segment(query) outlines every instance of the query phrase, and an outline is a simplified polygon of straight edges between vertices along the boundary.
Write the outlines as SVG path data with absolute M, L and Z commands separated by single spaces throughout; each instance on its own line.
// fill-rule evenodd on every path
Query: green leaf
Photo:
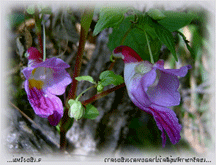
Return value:
M 152 19 L 157 20 L 161 20 L 167 17 L 159 10 L 157 9 L 150 9 L 147 13 Z
M 92 77 L 90 76 L 81 76 L 74 78 L 78 81 L 87 81 L 91 83 L 96 84 L 96 83 Z
M 157 23 L 154 23 L 154 25 L 155 31 L 159 39 L 162 43 L 166 45 L 166 46 L 170 51 L 174 57 L 177 62 L 178 60 L 175 49 L 175 45 L 173 36 L 171 32 L 161 25 Z
M 143 60 L 147 60 L 150 61 L 150 57 L 149 53 L 146 39 L 144 31 L 142 28 L 144 28 L 149 37 L 150 46 L 153 54 L 154 61 L 158 61 L 157 60 L 159 56 L 159 52 L 161 47 L 161 43 L 157 38 L 157 36 L 154 30 L 149 24 L 148 18 L 143 14 L 142 13 L 136 16 L 138 16 L 138 20 L 139 21 L 134 24 L 131 23 L 131 21 L 136 21 L 135 16 L 129 16 L 123 20 L 123 21 L 118 29 L 113 29 L 113 31 L 111 35 L 110 33 L 109 39 L 108 46 L 111 51 L 113 51 L 117 46 L 122 45 L 128 46 L 130 47 L 138 53 Z M 122 43 L 122 38 L 125 38 L 124 42 Z M 148 17 L 151 19 L 149 16 Z
M 193 49 L 190 47 L 189 42 L 186 38 L 184 34 L 179 31 L 177 31 L 177 32 L 183 39 L 185 43 L 187 48 L 190 52 L 192 57 L 196 57 L 195 56 Z
M 89 119 L 95 119 L 98 115 L 99 117 L 99 112 L 96 107 L 90 104 L 89 104 L 87 105 L 86 106 L 85 115 L 82 117 Z
M 163 19 L 157 22 L 159 23 L 169 30 L 170 31 L 172 32 L 177 30 L 191 23 L 191 21 L 195 18 L 195 14 L 182 12 L 168 11 L 161 11 L 166 17 Z
M 63 128 L 63 129 L 67 131 L 72 127 L 74 120 L 74 118 L 68 118 L 66 122 L 64 123 Z
M 119 75 L 117 75 L 112 71 L 105 71 L 101 73 L 99 77 L 101 81 L 100 81 L 102 86 L 105 86 L 113 84 L 114 85 L 118 85 L 124 82 L 123 77 Z
M 99 19 L 94 29 L 93 34 L 93 35 L 97 35 L 100 32 L 106 28 L 111 27 L 115 28 L 119 26 L 123 20 L 124 18 L 124 14 L 125 14 L 127 10 L 126 8 L 110 7 L 106 7 L 102 8 L 100 12 Z

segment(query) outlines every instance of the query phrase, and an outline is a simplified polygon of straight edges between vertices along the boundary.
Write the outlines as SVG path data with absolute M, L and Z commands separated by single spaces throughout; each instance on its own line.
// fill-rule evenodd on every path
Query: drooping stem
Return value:
M 77 87 L 77 81 L 75 78 L 79 76 L 81 68 L 82 61 L 84 50 L 86 40 L 89 28 L 92 21 L 93 13 L 94 10 L 89 8 L 86 8 L 82 16 L 81 21 L 81 30 L 79 44 L 78 50 L 76 58 L 74 70 L 72 78 L 72 83 L 69 92 L 68 96 L 65 103 L 66 106 L 63 117 L 62 117 L 60 129 L 60 147 L 61 151 L 65 151 L 66 147 L 66 132 L 68 131 L 65 126 L 68 120 L 69 120 L 67 102 L 70 99 L 75 99 L 76 95 Z
M 151 63 L 154 64 L 154 61 L 151 49 L 150 44 L 148 38 L 147 33 L 144 31 L 146 39 L 149 52 L 150 56 Z

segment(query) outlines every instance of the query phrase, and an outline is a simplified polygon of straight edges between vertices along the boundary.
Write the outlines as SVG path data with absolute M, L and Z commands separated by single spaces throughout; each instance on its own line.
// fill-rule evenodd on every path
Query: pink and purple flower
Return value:
M 125 64 L 124 73 L 124 78 L 128 93 L 130 98 L 135 105 L 146 112 L 153 116 L 159 129 L 161 130 L 162 134 L 162 143 L 164 148 L 166 142 L 166 138 L 164 130 L 167 132 L 168 136 L 173 144 L 175 144 L 181 139 L 180 132 L 182 128 L 178 121 L 176 115 L 173 110 L 169 109 L 170 106 L 175 106 L 180 104 L 180 93 L 178 92 L 179 82 L 177 76 L 184 77 L 188 71 L 191 67 L 190 65 L 184 66 L 179 69 L 164 69 L 164 61 L 160 60 L 154 64 L 147 61 L 143 61 L 142 59 L 134 50 L 127 46 L 118 46 L 114 51 L 114 57 L 122 57 Z
M 26 79 L 24 83 L 26 93 L 29 101 L 35 113 L 39 116 L 43 118 L 48 118 L 49 123 L 54 126 L 58 124 L 63 115 L 63 105 L 61 100 L 55 95 L 62 95 L 65 91 L 66 88 L 72 81 L 70 76 L 65 69 L 71 67 L 62 60 L 54 57 L 46 60 L 42 62 L 42 55 L 36 48 L 32 47 L 27 50 L 28 63 L 28 67 L 22 71 Z

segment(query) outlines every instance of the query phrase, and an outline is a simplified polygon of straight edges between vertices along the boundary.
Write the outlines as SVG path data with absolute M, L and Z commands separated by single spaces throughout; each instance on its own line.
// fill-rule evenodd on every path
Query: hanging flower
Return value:
M 114 57 L 122 57 L 125 64 L 124 71 L 124 78 L 128 93 L 130 98 L 135 105 L 153 116 L 159 129 L 161 130 L 162 134 L 162 143 L 164 148 L 166 142 L 166 138 L 164 130 L 166 131 L 172 143 L 175 144 L 181 139 L 180 132 L 182 127 L 179 123 L 177 117 L 173 110 L 169 109 L 170 106 L 175 106 L 180 104 L 180 93 L 178 92 L 179 82 L 177 76 L 184 77 L 188 71 L 191 67 L 190 65 L 184 66 L 179 69 L 164 69 L 164 61 L 160 60 L 154 64 L 154 65 L 147 61 L 143 61 L 141 57 L 132 49 L 126 46 L 118 46 L 114 51 Z
M 27 94 L 28 99 L 35 113 L 39 116 L 43 118 L 48 118 L 50 124 L 54 126 L 58 124 L 63 115 L 63 108 L 62 101 L 55 95 L 61 95 L 65 92 L 66 86 L 70 84 L 72 80 L 70 76 L 65 69 L 71 67 L 62 60 L 54 57 L 46 60 L 43 63 L 42 59 L 42 55 L 36 48 L 32 47 L 27 50 L 28 66 L 27 68 L 23 69 L 23 73 L 26 79 L 24 83 L 25 90 Z

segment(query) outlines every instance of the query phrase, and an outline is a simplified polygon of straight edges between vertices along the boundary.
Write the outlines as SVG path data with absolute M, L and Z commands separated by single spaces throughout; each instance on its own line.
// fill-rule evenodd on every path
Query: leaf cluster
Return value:
M 195 16 L 195 15 L 191 13 L 171 11 L 163 11 L 156 9 L 151 9 L 145 13 L 132 9 L 132 14 L 125 15 L 130 9 L 126 8 L 118 9 L 110 7 L 103 7 L 100 11 L 99 19 L 95 27 L 93 34 L 96 35 L 100 32 L 106 28 L 113 28 L 113 30 L 109 37 L 108 47 L 112 52 L 118 45 L 125 45 L 130 47 L 136 51 L 140 55 L 142 59 L 150 61 L 150 54 L 147 43 L 148 41 L 150 46 L 154 61 L 158 61 L 160 50 L 163 43 L 168 49 L 169 49 L 176 61 L 178 60 L 175 49 L 175 43 L 172 32 L 176 31 L 185 26 L 191 23 Z M 187 46 L 190 52 L 189 46 L 187 42 L 185 42 Z M 147 42 L 146 36 L 147 34 L 148 40 Z

